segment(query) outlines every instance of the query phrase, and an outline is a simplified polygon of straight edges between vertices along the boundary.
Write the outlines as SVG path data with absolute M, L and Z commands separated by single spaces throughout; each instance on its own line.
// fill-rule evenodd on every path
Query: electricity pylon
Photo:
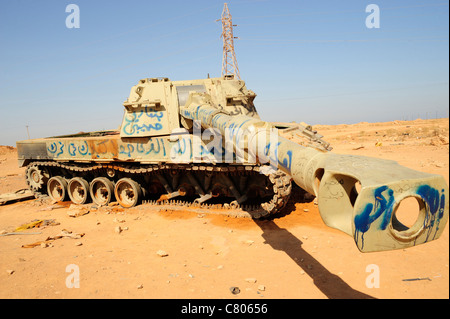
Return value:
M 234 41 L 237 37 L 233 37 L 233 26 L 237 26 L 232 24 L 232 17 L 228 8 L 227 3 L 224 3 L 224 7 L 221 18 L 217 21 L 222 20 L 222 32 L 221 36 L 223 39 L 223 50 L 222 73 L 222 77 L 227 78 L 232 78 L 232 76 L 236 79 L 241 79 L 235 53 L 234 45 Z

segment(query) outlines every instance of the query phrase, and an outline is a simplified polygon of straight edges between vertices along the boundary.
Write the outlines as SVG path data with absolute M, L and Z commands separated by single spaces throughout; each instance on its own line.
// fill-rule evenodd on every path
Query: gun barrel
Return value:
M 329 226 L 340 230 L 353 237 L 358 248 L 363 252 L 399 249 L 417 245 L 439 238 L 447 223 L 449 212 L 448 187 L 442 176 L 416 171 L 400 165 L 394 161 L 361 156 L 342 155 L 303 146 L 275 134 L 271 124 L 252 117 L 231 115 L 227 112 L 201 99 L 202 94 L 193 94 L 185 107 L 180 107 L 180 114 L 186 119 L 200 122 L 203 128 L 215 128 L 226 138 L 227 134 L 235 137 L 234 148 L 242 141 L 247 157 L 255 157 L 260 162 L 265 163 L 270 162 L 291 176 L 297 185 L 318 198 L 318 206 L 323 221 Z M 419 205 L 418 218 L 412 226 L 407 227 L 398 220 L 396 213 L 401 202 L 410 197 L 415 198 Z

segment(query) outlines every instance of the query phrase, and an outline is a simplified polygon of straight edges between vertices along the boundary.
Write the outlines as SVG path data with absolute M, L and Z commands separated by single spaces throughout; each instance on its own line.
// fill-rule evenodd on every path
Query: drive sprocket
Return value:
M 49 181 L 50 175 L 47 169 L 36 164 L 32 164 L 27 167 L 25 174 L 26 178 L 26 179 L 29 189 L 33 191 L 34 192 L 39 192 L 45 189 L 48 179 Z

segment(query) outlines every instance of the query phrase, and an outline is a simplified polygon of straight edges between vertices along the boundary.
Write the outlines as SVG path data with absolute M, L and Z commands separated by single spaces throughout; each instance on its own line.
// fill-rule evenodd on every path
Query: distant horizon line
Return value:
M 438 118 L 433 118 L 427 119 L 417 118 L 413 120 L 400 120 L 380 121 L 372 122 L 366 121 L 362 121 L 354 123 L 327 124 L 315 124 L 310 126 L 330 127 L 343 125 L 347 125 L 370 124 L 375 124 L 379 123 L 380 124 L 396 122 L 412 122 L 420 120 L 421 121 L 433 121 L 442 120 L 446 119 L 449 120 L 449 117 L 442 117 Z M 283 122 L 273 121 L 275 122 L 270 122 L 278 125 L 287 124 L 297 123 L 299 124 L 303 122 L 290 121 L 292 122 Z M 62 135 L 58 136 L 51 136 L 34 138 L 30 138 L 30 140 L 52 138 L 62 137 L 65 135 Z M 7 147 L 7 148 L 11 147 L 16 148 L 16 145 L 0 144 L 0 147 Z M 119 131 L 119 129 L 113 129 L 110 131 Z M 82 132 L 85 133 L 90 133 L 88 132 Z M 19 139 L 15 142 L 20 141 Z M 108 131 L 110 130 L 105 130 Z M 24 139 L 27 140 L 29 139 Z

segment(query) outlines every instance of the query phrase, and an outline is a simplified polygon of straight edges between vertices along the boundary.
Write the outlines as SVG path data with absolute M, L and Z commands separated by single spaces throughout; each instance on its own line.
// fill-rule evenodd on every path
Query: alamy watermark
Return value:
M 66 272 L 70 273 L 71 274 L 66 277 L 66 279 L 65 283 L 67 288 L 80 288 L 80 273 L 79 266 L 75 264 L 70 264 L 66 266 Z
M 66 18 L 65 23 L 66 27 L 70 29 L 75 28 L 80 28 L 80 10 L 78 5 L 74 4 L 69 4 L 68 6 L 67 4 L 65 11 L 66 13 L 70 13 Z
M 375 28 L 380 28 L 380 9 L 378 5 L 374 4 L 370 4 L 366 6 L 366 10 L 365 11 L 370 14 L 366 17 L 365 23 L 366 27 L 370 29 Z
M 370 264 L 366 266 L 366 272 L 367 272 L 371 273 L 366 277 L 366 279 L 365 283 L 367 288 L 380 288 L 380 270 L 378 265 L 374 264 Z

